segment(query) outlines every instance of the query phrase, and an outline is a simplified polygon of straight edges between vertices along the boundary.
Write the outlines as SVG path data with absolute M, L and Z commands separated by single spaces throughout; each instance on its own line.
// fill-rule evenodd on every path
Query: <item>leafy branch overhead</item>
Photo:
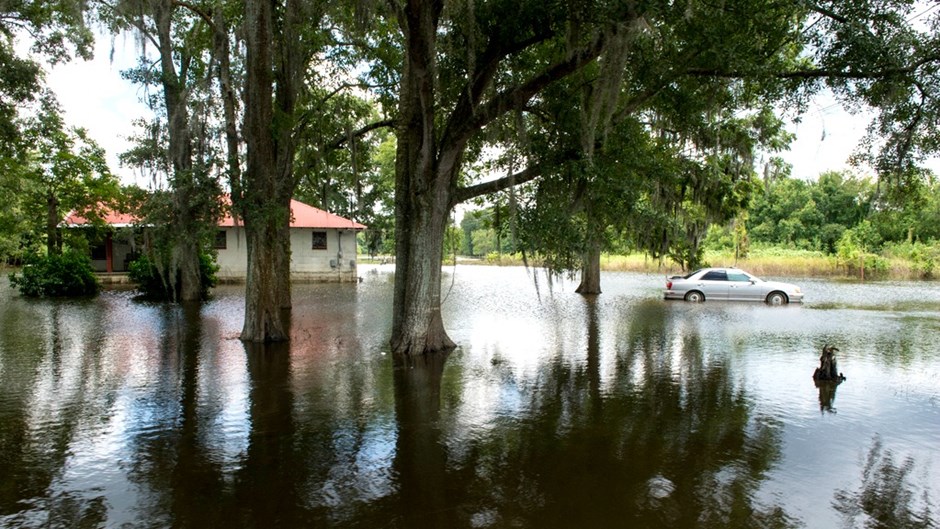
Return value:
M 160 175 L 172 194 L 172 262 L 179 265 L 183 297 L 198 297 L 198 254 L 217 212 L 208 206 L 224 186 L 246 230 L 252 261 L 246 293 L 246 340 L 286 339 L 281 311 L 290 306 L 287 206 L 293 196 L 381 228 L 368 236 L 370 251 L 394 242 L 397 261 L 392 346 L 396 353 L 413 354 L 450 348 L 440 308 L 440 266 L 452 208 L 463 202 L 497 196 L 493 223 L 508 231 L 526 253 L 542 255 L 555 270 L 582 271 L 581 293 L 600 293 L 598 262 L 601 251 L 627 246 L 693 266 L 701 260 L 702 244 L 710 224 L 745 223 L 744 212 L 759 189 L 757 160 L 788 146 L 783 117 L 798 117 L 812 97 L 827 88 L 850 108 L 872 108 L 875 117 L 855 160 L 870 163 L 894 190 L 912 189 L 926 177 L 919 163 L 940 152 L 939 10 L 909 1 L 763 0 L 684 1 L 580 0 L 547 3 L 541 0 L 408 0 L 340 2 L 289 0 L 97 0 L 93 2 L 57 2 L 51 12 L 39 10 L 29 26 L 52 46 L 54 31 L 85 28 L 67 7 L 89 7 L 113 32 L 133 31 L 142 52 L 140 67 L 126 75 L 145 86 L 158 120 L 141 126 L 140 144 L 122 158 Z M 36 66 L 14 55 L 5 41 L 0 47 L 0 131 L 16 129 L 13 111 L 35 84 Z M 11 17 L 0 13 L 0 29 L 9 36 L 25 9 Z M 13 149 L 3 163 L 22 154 Z

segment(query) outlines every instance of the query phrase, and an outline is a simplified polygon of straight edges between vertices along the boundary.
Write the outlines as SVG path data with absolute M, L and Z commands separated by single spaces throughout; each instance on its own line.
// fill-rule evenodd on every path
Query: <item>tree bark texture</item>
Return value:
M 241 197 L 241 169 L 239 153 L 239 143 L 236 114 L 237 110 L 237 98 L 235 89 L 233 85 L 231 69 L 231 49 L 226 22 L 221 9 L 217 9 L 213 16 L 214 42 L 214 52 L 217 57 L 220 94 L 222 99 L 226 144 L 226 161 L 231 194 L 232 197 Z
M 295 123 L 295 110 L 309 51 L 300 37 L 302 23 L 319 24 L 315 17 L 305 21 L 301 15 L 303 7 L 300 0 L 287 0 L 279 26 L 280 30 L 275 36 L 273 48 L 276 52 L 275 85 L 275 120 L 271 125 L 274 135 L 276 167 L 276 197 L 279 204 L 290 213 L 290 202 L 295 188 L 294 161 L 296 148 Z M 291 295 L 290 270 L 291 257 L 289 219 L 279 227 L 275 259 L 278 303 L 282 309 L 288 309 L 292 306 Z
M 589 236 L 588 246 L 583 256 L 581 272 L 581 282 L 575 292 L 584 295 L 594 295 L 601 294 L 600 275 L 601 243 L 594 237 Z
M 410 0 L 405 7 L 406 19 L 401 22 L 406 41 L 406 56 L 401 86 L 396 171 L 395 213 L 396 217 L 396 264 L 393 325 L 391 344 L 393 353 L 405 356 L 449 350 L 456 346 L 445 332 L 441 315 L 441 272 L 444 235 L 453 191 L 456 187 L 452 178 L 459 164 L 461 149 L 451 152 L 449 162 L 441 160 L 435 124 L 435 50 L 436 30 L 442 6 L 441 2 Z
M 172 180 L 174 196 L 173 200 L 175 225 L 173 231 L 174 236 L 169 281 L 176 286 L 175 295 L 178 300 L 189 301 L 200 299 L 202 293 L 199 263 L 199 244 L 196 226 L 196 216 L 191 207 L 194 182 L 192 155 L 192 144 L 187 106 L 187 95 L 182 79 L 185 75 L 186 65 L 182 63 L 183 76 L 177 71 L 172 43 L 171 26 L 174 7 L 172 0 L 164 0 L 153 4 L 160 58 L 162 86 L 167 115 L 169 150 L 169 155 L 173 171 Z
M 246 222 L 246 242 L 249 266 L 246 280 L 245 309 L 245 320 L 240 339 L 250 342 L 269 342 L 288 340 L 288 333 L 283 316 L 280 302 L 277 298 L 276 281 L 277 270 L 275 260 L 277 240 L 277 226 L 272 222 Z
M 279 237 L 282 233 L 279 223 L 288 223 L 288 213 L 277 198 L 276 151 L 271 129 L 273 116 L 272 75 L 272 19 L 271 2 L 264 0 L 247 0 L 246 5 L 245 31 L 246 37 L 245 136 L 247 147 L 247 167 L 244 180 L 243 219 L 245 223 L 248 264 L 246 287 L 245 319 L 241 339 L 252 342 L 282 341 L 289 337 L 281 312 L 281 304 L 278 298 L 278 265 L 277 258 Z

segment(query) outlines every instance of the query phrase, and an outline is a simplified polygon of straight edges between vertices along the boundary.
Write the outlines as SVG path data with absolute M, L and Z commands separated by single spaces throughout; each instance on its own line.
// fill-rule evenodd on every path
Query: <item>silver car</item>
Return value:
M 752 301 L 762 301 L 774 306 L 802 302 L 803 294 L 800 287 L 787 283 L 763 280 L 737 268 L 704 268 L 685 276 L 673 276 L 667 278 L 664 298 L 700 302 L 707 300 Z

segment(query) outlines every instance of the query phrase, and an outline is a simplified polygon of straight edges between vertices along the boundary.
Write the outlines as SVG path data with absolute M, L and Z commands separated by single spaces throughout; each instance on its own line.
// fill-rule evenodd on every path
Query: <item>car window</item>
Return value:
M 743 273 L 728 273 L 727 276 L 729 281 L 749 282 L 751 279 L 749 276 Z
M 724 281 L 728 280 L 727 272 L 723 271 L 710 271 L 703 276 L 701 280 L 711 280 Z
M 701 269 L 698 269 L 694 271 L 683 277 L 684 279 L 688 279 L 694 276 L 700 272 L 701 272 Z

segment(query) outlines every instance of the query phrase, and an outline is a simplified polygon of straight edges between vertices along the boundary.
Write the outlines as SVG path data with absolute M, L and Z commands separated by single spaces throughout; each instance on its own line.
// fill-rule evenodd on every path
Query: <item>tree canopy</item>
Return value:
M 235 210 L 249 229 L 249 277 L 244 338 L 260 341 L 287 337 L 278 312 L 289 305 L 286 203 L 294 194 L 362 220 L 385 224 L 392 191 L 395 223 L 379 230 L 395 237 L 396 269 L 392 349 L 406 356 L 451 348 L 440 312 L 440 273 L 451 210 L 458 204 L 503 191 L 493 221 L 528 252 L 540 252 L 554 269 L 582 269 L 582 293 L 599 293 L 598 255 L 615 242 L 694 265 L 709 224 L 732 222 L 760 237 L 795 240 L 802 226 L 819 226 L 816 239 L 805 243 L 832 250 L 841 238 L 839 228 L 872 211 L 884 212 L 913 234 L 931 232 L 896 204 L 927 200 L 928 178 L 919 163 L 938 153 L 940 13 L 908 0 L 859 1 L 747 0 L 669 2 L 588 0 L 548 3 L 537 0 L 336 2 L 192 0 L 100 0 L 90 4 L 116 28 L 133 27 L 160 56 L 129 75 L 159 90 L 165 123 L 145 128 L 148 143 L 131 156 L 169 173 L 179 227 L 180 262 L 194 262 L 203 192 L 225 176 Z M 754 159 L 787 146 L 779 109 L 798 111 L 824 86 L 848 106 L 873 108 L 875 118 L 855 159 L 871 164 L 884 186 L 868 210 L 840 195 L 846 184 L 826 175 L 818 194 L 800 205 L 805 189 L 786 181 L 762 189 Z M 52 36 L 59 27 L 83 27 L 64 2 L 46 18 L 38 3 L 20 2 L 17 17 L 29 12 L 40 41 L 60 50 L 66 40 Z M 12 80 L 32 78 L 29 64 L 6 58 L 10 45 L 0 50 L 0 63 Z M 27 82 L 0 87 L 7 108 L 18 105 Z M 784 200 L 799 209 L 785 221 L 780 219 Z M 394 149 L 394 186 L 390 186 L 389 152 Z M 750 218 L 741 213 L 754 200 Z

